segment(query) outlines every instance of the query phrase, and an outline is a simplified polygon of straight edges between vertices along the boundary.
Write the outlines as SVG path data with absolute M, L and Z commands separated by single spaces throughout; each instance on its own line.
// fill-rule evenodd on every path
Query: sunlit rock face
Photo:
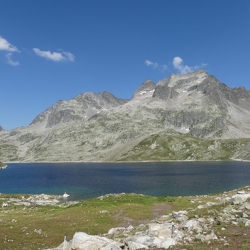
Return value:
M 5 131 L 0 128 L 0 154 L 4 161 L 105 161 L 128 160 L 209 160 L 237 158 L 246 160 L 250 158 L 249 150 L 250 142 L 242 138 L 250 138 L 250 93 L 244 88 L 230 88 L 205 71 L 201 70 L 192 73 L 179 75 L 172 75 L 156 83 L 148 79 L 139 86 L 130 100 L 120 99 L 107 92 L 97 93 L 83 93 L 70 100 L 60 101 L 50 107 L 36 117 L 29 126 L 9 131 Z M 224 141 L 228 139 L 236 141 Z

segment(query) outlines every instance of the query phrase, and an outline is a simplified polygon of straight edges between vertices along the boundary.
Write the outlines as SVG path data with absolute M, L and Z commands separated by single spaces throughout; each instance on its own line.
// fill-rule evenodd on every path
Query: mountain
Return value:
M 78 120 L 82 121 L 87 120 L 102 110 L 108 110 L 110 109 L 126 103 L 128 100 L 119 99 L 107 92 L 104 92 L 97 94 L 90 92 L 86 92 L 88 93 L 81 94 L 74 98 L 70 100 L 66 101 L 58 101 L 57 103 L 40 114 L 34 119 L 30 125 L 42 125 L 47 128 L 50 128 L 56 125 Z
M 145 81 L 135 92 L 130 100 L 120 99 L 107 92 L 97 94 L 93 93 L 87 93 L 81 94 L 70 100 L 58 102 L 37 116 L 29 126 L 9 131 L 0 130 L 0 160 L 5 161 L 143 161 L 148 160 L 155 161 L 178 160 L 227 160 L 231 159 L 250 160 L 250 92 L 243 88 L 230 88 L 205 71 L 200 70 L 192 73 L 180 75 L 172 75 L 156 83 L 150 80 Z

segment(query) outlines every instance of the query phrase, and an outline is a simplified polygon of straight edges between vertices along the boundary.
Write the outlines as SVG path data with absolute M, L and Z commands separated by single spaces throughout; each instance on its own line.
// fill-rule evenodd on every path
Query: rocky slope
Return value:
M 56 125 L 78 120 L 85 121 L 92 117 L 98 113 L 102 110 L 108 110 L 112 108 L 126 103 L 128 101 L 121 99 L 119 99 L 107 92 L 103 92 L 99 94 L 89 92 L 87 93 L 81 94 L 74 98 L 70 100 L 66 101 L 58 101 L 57 103 L 40 114 L 32 121 L 31 125 L 42 125 L 46 128 L 50 128 Z
M 61 200 L 62 196 L 45 194 L 35 195 L 8 195 L 0 194 L 1 227 L 5 230 L 0 231 L 1 241 L 4 249 L 34 249 L 67 250 L 71 249 L 84 250 L 103 250 L 168 249 L 178 250 L 189 249 L 225 249 L 230 250 L 249 249 L 250 243 L 250 186 L 218 194 L 181 197 L 166 196 L 157 198 L 138 194 L 108 194 L 94 199 L 82 201 L 73 201 Z M 103 224 L 109 224 L 104 231 Z
M 249 232 L 250 222 L 249 218 L 250 214 L 250 205 L 249 201 L 250 197 L 250 188 L 246 186 L 246 190 L 235 190 L 211 197 L 207 195 L 203 196 L 190 197 L 190 208 L 186 210 L 174 211 L 152 221 L 148 224 L 141 224 L 136 227 L 131 226 L 125 227 L 119 227 L 110 229 L 106 235 L 90 235 L 83 232 L 76 232 L 71 240 L 67 241 L 66 237 L 63 243 L 59 246 L 49 250 L 68 250 L 72 249 L 85 250 L 119 250 L 123 249 L 127 250 L 152 249 L 244 249 L 249 249 Z M 234 240 L 234 237 L 228 237 L 231 230 L 237 228 L 235 233 L 239 238 Z M 244 236 L 240 234 L 244 231 Z M 191 207 L 194 203 L 196 206 Z M 201 247 L 196 248 L 196 245 Z
M 119 99 L 107 92 L 97 94 L 93 93 L 85 93 L 66 101 L 60 101 L 37 116 L 29 126 L 9 131 L 0 130 L 0 157 L 2 161 L 110 161 L 131 160 L 135 161 L 150 160 L 154 161 L 163 160 L 224 160 L 233 159 L 250 160 L 250 93 L 243 87 L 232 89 L 220 82 L 214 77 L 209 75 L 206 71 L 199 71 L 182 75 L 172 75 L 160 81 L 156 84 L 150 80 L 143 83 L 135 92 L 131 100 Z

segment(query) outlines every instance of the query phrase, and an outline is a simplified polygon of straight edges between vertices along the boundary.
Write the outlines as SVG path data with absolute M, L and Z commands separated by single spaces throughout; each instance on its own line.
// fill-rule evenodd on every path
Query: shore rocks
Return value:
M 58 195 L 36 194 L 38 195 L 29 195 L 29 197 L 27 198 L 23 196 L 21 196 L 18 198 L 6 198 L 6 201 L 2 203 L 2 207 L 7 207 L 12 204 L 13 205 L 17 206 L 21 205 L 28 206 L 33 206 L 40 205 L 38 206 L 53 205 L 63 205 L 61 204 L 70 205 L 76 204 L 79 202 L 75 201 L 68 201 L 64 203 L 59 202 L 62 198 L 62 196 Z
M 250 227 L 250 205 L 249 201 L 250 197 L 250 187 L 246 187 L 248 192 L 242 191 L 226 193 L 214 198 L 214 202 L 208 201 L 203 205 L 199 196 L 189 202 L 192 204 L 197 203 L 196 208 L 187 210 L 175 211 L 167 215 L 164 215 L 148 224 L 142 224 L 136 227 L 130 226 L 126 228 L 124 227 L 111 228 L 106 235 L 100 236 L 94 236 L 81 232 L 75 233 L 73 239 L 68 242 L 66 240 L 58 247 L 52 250 L 122 250 L 133 250 L 157 248 L 167 249 L 175 245 L 191 244 L 193 242 L 199 240 L 202 242 L 221 241 L 221 244 L 226 245 L 228 244 L 225 238 L 219 237 L 213 229 L 213 226 L 227 223 L 237 225 L 240 223 L 247 227 Z M 208 209 L 207 214 L 211 214 L 211 216 L 198 216 L 200 209 Z M 217 206 L 222 204 L 224 208 L 221 210 L 217 210 L 212 206 Z M 221 227 L 222 232 L 226 230 L 226 227 Z M 207 198 L 209 196 L 202 196 L 203 198 Z M 192 214 L 190 218 L 190 213 L 195 214 L 195 216 Z

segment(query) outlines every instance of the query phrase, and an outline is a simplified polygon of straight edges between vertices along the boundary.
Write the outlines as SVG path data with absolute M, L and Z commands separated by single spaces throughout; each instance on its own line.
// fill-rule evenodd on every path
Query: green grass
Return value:
M 130 150 L 126 152 L 126 150 L 119 160 L 126 161 L 140 161 L 144 160 L 153 161 L 163 161 L 186 160 L 207 160 L 205 161 L 218 160 L 227 161 L 231 159 L 236 152 L 240 152 L 244 149 L 244 145 L 248 144 L 250 141 L 249 139 L 201 139 L 193 137 L 188 134 L 178 134 L 176 133 L 173 135 L 162 133 L 163 134 L 151 135 L 141 141 Z M 158 145 L 154 148 L 151 148 L 152 144 Z
M 138 225 L 142 223 L 146 224 L 153 219 L 153 210 L 157 204 L 167 204 L 168 208 L 160 213 L 166 215 L 175 211 L 184 210 L 188 211 L 188 218 L 200 217 L 204 217 L 208 216 L 214 218 L 229 203 L 224 203 L 220 205 L 215 205 L 202 209 L 197 209 L 198 204 L 205 204 L 208 202 L 214 202 L 219 195 L 214 195 L 187 197 L 174 197 L 170 196 L 162 197 L 154 197 L 135 194 L 123 194 L 121 195 L 108 195 L 101 198 L 89 199 L 70 206 L 66 203 L 62 203 L 58 205 L 38 206 L 21 206 L 12 204 L 8 207 L 0 208 L 0 235 L 1 249 L 10 250 L 27 250 L 44 249 L 59 246 L 62 242 L 66 234 L 68 240 L 72 238 L 75 232 L 79 231 L 94 235 L 98 235 L 107 233 L 109 229 L 113 228 L 125 223 L 133 221 L 134 226 Z M 213 224 L 213 229 L 218 236 L 227 238 L 231 245 L 235 244 L 236 249 L 250 249 L 250 228 L 243 226 L 237 226 L 223 222 L 219 224 L 215 221 Z M 186 246 L 176 246 L 170 249 L 178 250 L 181 249 L 228 249 L 221 247 L 219 241 L 212 241 L 210 245 L 198 240 Z M 18 198 L 22 195 L 0 195 L 0 205 L 9 198 Z M 220 230 L 224 226 L 226 230 Z M 27 194 L 24 198 L 28 198 Z M 125 220 L 129 217 L 129 221 Z
M 153 219 L 152 210 L 155 204 L 167 204 L 171 205 L 172 210 L 166 212 L 176 211 L 181 209 L 185 209 L 191 205 L 188 197 L 154 197 L 132 194 L 105 197 L 101 200 L 97 198 L 79 202 L 78 204 L 69 206 L 35 206 L 27 207 L 23 206 L 11 205 L 7 208 L 0 208 L 0 242 L 3 242 L 3 249 L 9 250 L 22 249 L 32 249 L 47 248 L 59 245 L 63 240 L 64 234 L 70 240 L 76 231 L 82 231 L 91 234 L 100 234 L 107 233 L 109 229 L 118 225 L 124 222 L 124 218 L 129 218 L 140 224 L 141 221 L 149 221 Z M 21 195 L 1 195 L 2 200 L 12 197 L 17 199 Z M 104 214 L 99 212 L 103 210 L 107 211 Z M 37 233 L 37 230 L 41 230 L 41 234 Z
M 164 200 L 160 200 L 156 197 L 152 197 L 132 194 L 128 194 L 116 197 L 112 196 L 103 198 L 103 200 L 97 199 L 92 199 L 84 201 L 80 201 L 78 204 L 67 207 L 51 206 L 35 206 L 29 207 L 12 205 L 7 208 L 0 208 L 0 242 L 3 242 L 3 249 L 9 250 L 22 249 L 34 249 L 54 247 L 59 245 L 63 240 L 64 234 L 70 240 L 76 231 L 82 231 L 91 234 L 100 234 L 107 233 L 110 228 L 114 227 L 123 222 L 123 217 L 128 217 L 136 221 L 152 219 L 152 209 L 154 204 L 161 202 L 167 202 L 168 199 Z M 9 196 L 5 195 L 0 197 L 5 199 Z M 41 234 L 37 233 L 36 230 L 41 230 Z M 106 209 L 106 213 L 99 212 Z

